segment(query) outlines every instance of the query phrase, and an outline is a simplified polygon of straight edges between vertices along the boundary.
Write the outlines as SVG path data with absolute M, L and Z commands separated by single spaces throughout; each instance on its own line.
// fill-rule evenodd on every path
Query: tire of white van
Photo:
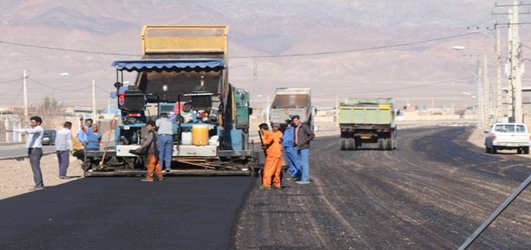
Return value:
M 529 149 L 531 148 L 527 147 L 524 147 L 523 150 L 523 154 L 529 154 Z

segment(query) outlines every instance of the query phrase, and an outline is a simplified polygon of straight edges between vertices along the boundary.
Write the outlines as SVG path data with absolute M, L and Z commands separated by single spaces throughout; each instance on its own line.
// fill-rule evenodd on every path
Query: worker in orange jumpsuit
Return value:
M 259 125 L 260 132 L 262 136 L 262 147 L 264 148 L 266 156 L 262 178 L 263 178 L 261 189 L 271 189 L 272 187 L 280 189 L 281 187 L 281 171 L 282 159 L 281 161 L 282 153 L 282 133 L 279 129 L 281 127 L 277 124 L 273 125 L 275 127 L 276 125 L 278 132 L 273 132 L 268 130 L 268 125 L 265 123 Z

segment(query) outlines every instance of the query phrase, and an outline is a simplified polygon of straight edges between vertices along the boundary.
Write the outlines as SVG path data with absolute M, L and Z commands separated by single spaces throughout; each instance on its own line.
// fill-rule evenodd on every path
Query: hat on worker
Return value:
M 275 123 L 271 126 L 274 128 L 276 127 L 276 128 L 280 129 L 281 127 L 279 123 Z

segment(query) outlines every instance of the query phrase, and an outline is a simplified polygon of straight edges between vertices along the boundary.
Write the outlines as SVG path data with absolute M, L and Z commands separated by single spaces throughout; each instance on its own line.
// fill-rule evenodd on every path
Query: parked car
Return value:
M 45 145 L 54 145 L 57 131 L 55 130 L 44 130 L 42 141 L 42 144 Z
M 525 124 L 519 123 L 496 123 L 490 127 L 485 138 L 485 148 L 487 153 L 495 154 L 499 150 L 512 150 L 516 149 L 518 154 L 529 154 L 530 140 L 531 140 L 530 135 Z

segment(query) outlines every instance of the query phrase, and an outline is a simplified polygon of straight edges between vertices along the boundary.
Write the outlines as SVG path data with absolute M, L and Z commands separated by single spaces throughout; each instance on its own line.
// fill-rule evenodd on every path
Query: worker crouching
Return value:
M 145 179 L 142 179 L 142 181 L 151 182 L 153 181 L 155 172 L 156 172 L 159 181 L 163 181 L 163 176 L 159 156 L 159 152 L 157 142 L 157 135 L 155 131 L 156 125 L 154 121 L 148 121 L 146 127 L 148 130 L 148 135 L 141 146 L 135 150 L 131 150 L 131 153 L 136 154 L 143 154 L 147 153 L 146 165 L 147 171 L 147 175 Z
M 262 177 L 262 184 L 261 189 L 281 188 L 282 147 L 282 133 L 279 131 L 278 133 L 274 132 L 268 130 L 268 125 L 265 123 L 259 125 L 260 132 L 262 140 L 262 148 L 264 149 L 266 157 Z M 272 126 L 279 126 L 276 124 Z

